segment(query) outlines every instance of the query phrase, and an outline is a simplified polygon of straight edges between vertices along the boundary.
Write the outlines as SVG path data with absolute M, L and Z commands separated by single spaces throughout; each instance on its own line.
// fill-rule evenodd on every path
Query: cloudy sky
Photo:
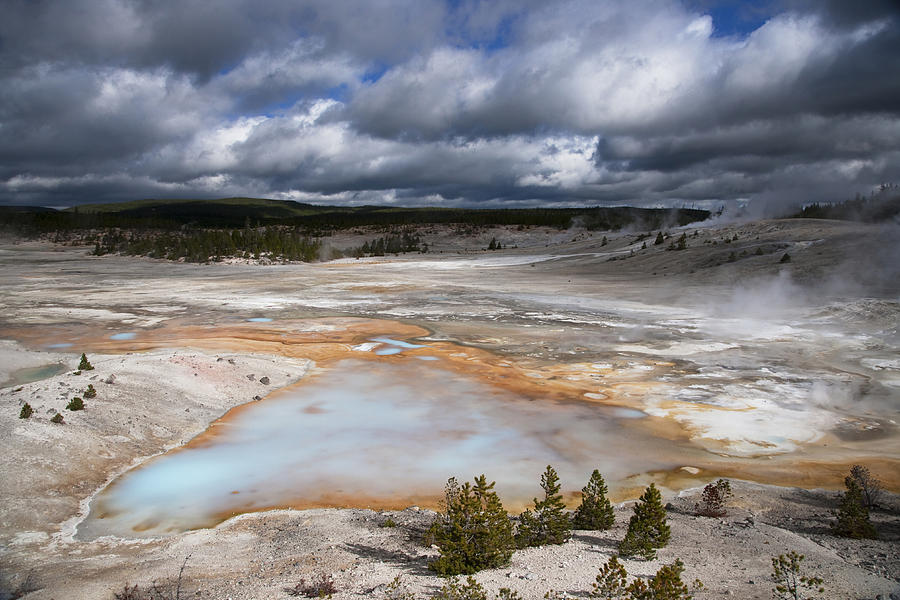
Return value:
M 193 0 L 1 0 L 0 39 L 0 204 L 66 205 L 154 197 L 216 197 L 244 195 L 333 204 L 506 206 L 623 204 L 711 206 L 749 201 L 758 206 L 847 198 L 886 182 L 900 182 L 900 9 L 894 0 L 791 0 L 747 2 L 728 0 Z

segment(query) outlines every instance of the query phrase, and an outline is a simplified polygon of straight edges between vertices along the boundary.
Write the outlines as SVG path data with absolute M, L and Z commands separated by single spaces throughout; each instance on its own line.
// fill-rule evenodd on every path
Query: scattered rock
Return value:
M 246 376 L 248 380 L 253 381 L 255 380 L 255 374 L 249 374 Z
M 110 374 L 107 378 L 103 379 L 102 382 L 108 384 L 113 384 L 116 378 L 115 374 Z
M 270 381 L 270 379 L 266 376 L 264 376 L 259 379 L 259 382 L 264 385 L 269 385 Z

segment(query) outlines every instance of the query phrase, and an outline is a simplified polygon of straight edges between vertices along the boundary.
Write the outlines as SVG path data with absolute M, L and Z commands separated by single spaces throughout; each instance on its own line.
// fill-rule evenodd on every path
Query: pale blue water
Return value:
M 130 340 L 136 338 L 136 333 L 132 332 L 123 332 L 119 333 L 108 336 L 112 340 Z
M 380 348 L 375 350 L 375 354 L 384 356 L 398 354 L 403 352 L 403 348 L 393 348 L 389 347 L 387 348 Z
M 215 426 L 216 436 L 206 446 L 179 450 L 153 460 L 117 479 L 93 501 L 90 515 L 79 528 L 79 537 L 90 539 L 107 534 L 125 536 L 155 535 L 213 525 L 218 515 L 302 502 L 328 501 L 335 494 L 399 501 L 419 495 L 439 496 L 448 476 L 469 480 L 480 472 L 496 480 L 504 501 L 522 506 L 539 493 L 539 473 L 551 462 L 563 477 L 564 489 L 580 490 L 595 467 L 613 482 L 635 472 L 674 467 L 653 444 L 629 444 L 628 431 L 609 409 L 593 404 L 540 402 L 516 396 L 421 361 L 381 362 L 346 360 L 301 384 L 249 406 Z
M 391 338 L 385 337 L 380 337 L 376 338 L 372 338 L 371 341 L 378 342 L 406 349 L 415 349 L 427 347 L 426 345 L 420 345 L 414 344 L 404 341 L 395 340 Z
M 252 318 L 248 318 L 247 321 L 250 322 L 270 322 L 274 319 L 271 318 L 263 317 L 256 317 Z

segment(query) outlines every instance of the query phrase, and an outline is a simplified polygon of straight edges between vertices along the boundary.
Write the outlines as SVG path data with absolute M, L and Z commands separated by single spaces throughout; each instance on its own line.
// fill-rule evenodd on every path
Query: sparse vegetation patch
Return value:
M 33 413 L 33 410 L 29 403 L 26 402 L 22 407 L 20 411 L 19 418 L 22 419 L 27 419 L 31 417 Z

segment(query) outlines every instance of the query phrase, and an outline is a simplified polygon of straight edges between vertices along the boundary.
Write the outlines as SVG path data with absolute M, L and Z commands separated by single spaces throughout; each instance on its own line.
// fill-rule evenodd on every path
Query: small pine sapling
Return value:
M 836 535 L 855 539 L 869 538 L 873 539 L 877 537 L 877 533 L 869 518 L 869 511 L 865 504 L 862 491 L 855 478 L 849 475 L 845 480 L 846 491 L 842 496 L 838 509 L 835 513 L 837 520 L 832 529 Z
M 58 412 L 50 419 L 50 423 L 51 422 L 55 424 L 64 424 L 64 419 L 62 415 Z
M 486 591 L 472 576 L 468 576 L 465 583 L 460 583 L 459 578 L 448 578 L 448 580 L 436 594 L 432 596 L 432 600 L 488 600 Z
M 527 510 L 520 515 L 519 526 L 516 536 L 516 545 L 521 548 L 549 544 L 564 544 L 570 536 L 570 523 L 560 491 L 559 477 L 553 467 L 548 465 L 541 477 L 541 486 L 545 493 L 544 500 L 534 499 L 534 510 Z
M 624 567 L 618 560 L 617 556 L 614 555 L 601 567 L 589 596 L 594 598 L 613 599 L 624 598 L 627 588 L 627 573 Z
M 78 397 L 73 397 L 69 402 L 66 407 L 67 410 L 74 411 L 84 410 L 84 404 L 82 398 Z
M 89 399 L 96 397 L 97 393 L 95 389 L 92 384 L 89 384 L 87 388 L 83 393 L 83 397 Z
M 26 402 L 22 407 L 20 411 L 19 418 L 22 419 L 27 419 L 31 417 L 33 413 L 33 410 L 29 403 Z
M 810 577 L 801 573 L 801 564 L 805 557 L 792 550 L 786 555 L 780 555 L 776 558 L 772 558 L 772 577 L 775 583 L 773 594 L 777 600 L 815 600 L 815 596 L 810 594 L 824 594 L 823 579 L 814 576 Z
M 82 353 L 78 369 L 80 371 L 89 371 L 94 369 L 94 368 L 89 361 L 84 353 Z
M 673 563 L 663 566 L 648 580 L 637 578 L 630 583 L 627 582 L 627 573 L 623 565 L 619 563 L 617 557 L 613 556 L 599 571 L 589 597 L 611 600 L 691 600 L 690 588 L 680 579 L 685 567 L 681 560 L 677 560 Z M 702 583 L 698 578 L 693 585 L 693 590 L 703 589 Z
M 731 490 L 730 481 L 723 479 L 719 479 L 715 483 L 711 483 L 705 486 L 701 498 L 701 502 L 695 505 L 695 512 L 699 515 L 711 517 L 720 517 L 727 514 L 726 506 L 727 502 L 733 495 Z
M 390 583 L 385 586 L 384 591 L 385 600 L 416 600 L 415 595 L 411 592 L 403 581 L 401 575 L 397 575 Z
M 575 511 L 573 519 L 573 529 L 584 530 L 608 530 L 614 525 L 614 512 L 611 504 L 607 496 L 608 489 L 601 474 L 595 469 L 592 474 L 587 485 L 582 490 L 582 503 Z
M 664 547 L 668 543 L 670 536 L 670 529 L 666 521 L 666 512 L 662 503 L 661 494 L 652 482 L 635 506 L 625 537 L 619 546 L 620 553 L 624 556 L 639 556 L 647 560 L 652 560 L 656 555 L 656 549 Z
M 692 600 L 688 586 L 680 579 L 684 569 L 683 561 L 677 560 L 669 565 L 664 565 L 646 582 L 642 579 L 634 579 L 627 589 L 627 600 Z M 702 583 L 698 581 L 695 586 L 702 587 Z

